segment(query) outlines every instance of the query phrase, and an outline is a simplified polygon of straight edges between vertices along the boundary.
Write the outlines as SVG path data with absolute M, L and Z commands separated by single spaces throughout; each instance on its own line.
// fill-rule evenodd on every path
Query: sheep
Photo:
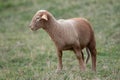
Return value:
M 96 53 L 97 55 L 96 47 L 96 43 L 94 35 L 94 32 L 90 24 L 87 19 L 83 18 L 74 18 L 63 20 L 65 19 L 56 20 L 54 16 L 49 12 L 46 10 L 40 10 L 38 11 L 37 11 L 35 15 L 33 17 L 31 22 L 29 26 L 31 29 L 31 30 L 35 31 L 41 28 L 47 32 L 53 41 L 56 47 L 58 59 L 58 62 L 57 71 L 61 71 L 63 67 L 62 62 L 62 52 L 66 50 L 70 50 L 74 52 L 79 62 L 80 68 L 83 71 L 87 70 L 86 69 L 86 64 L 85 64 L 83 59 L 84 59 L 82 50 L 85 48 L 89 50 L 86 51 L 91 53 L 92 65 L 92 70 L 95 71 L 96 71 Z

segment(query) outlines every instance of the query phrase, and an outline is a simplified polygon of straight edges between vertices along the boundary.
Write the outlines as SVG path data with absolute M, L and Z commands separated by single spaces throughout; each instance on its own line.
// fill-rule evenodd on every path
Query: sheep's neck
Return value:
M 58 20 L 52 19 L 54 20 L 50 20 L 48 24 L 46 24 L 46 28 L 43 29 L 48 33 L 52 40 L 56 43 L 57 40 L 55 39 L 59 39 L 61 35 L 61 29 L 58 22 L 56 21 Z

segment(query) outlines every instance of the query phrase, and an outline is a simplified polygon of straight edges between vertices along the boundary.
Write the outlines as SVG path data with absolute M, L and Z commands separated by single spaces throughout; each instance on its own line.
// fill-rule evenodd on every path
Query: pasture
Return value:
M 0 80 L 120 80 L 120 0 L 0 0 Z M 87 69 L 84 73 L 80 71 L 78 62 L 73 52 L 67 51 L 64 52 L 63 57 L 63 70 L 59 73 L 55 73 L 55 71 L 57 67 L 58 62 L 57 61 L 57 56 L 54 44 L 53 43 L 48 35 L 45 31 L 41 29 L 35 32 L 31 31 L 29 27 L 28 26 L 34 14 L 41 9 L 45 9 L 51 12 L 56 18 L 57 19 L 64 18 L 64 19 L 76 17 L 83 17 L 88 19 L 91 23 L 93 28 L 94 28 L 96 40 L 98 54 L 97 55 L 97 71 L 96 73 L 92 72 L 91 67 L 91 58 L 89 61 L 87 65 Z M 84 52 L 86 58 L 86 53 L 84 50 Z

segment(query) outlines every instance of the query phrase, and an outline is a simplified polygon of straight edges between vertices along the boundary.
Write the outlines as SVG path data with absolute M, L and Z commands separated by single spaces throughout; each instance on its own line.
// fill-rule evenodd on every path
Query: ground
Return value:
M 120 26 L 120 0 L 0 0 L 0 80 L 120 80 Z M 73 52 L 68 51 L 63 53 L 63 65 L 64 65 L 63 69 L 64 70 L 59 73 L 55 73 L 56 68 L 57 64 L 57 57 L 55 48 L 53 43 L 47 33 L 43 30 L 42 29 L 35 32 L 31 31 L 28 26 L 34 14 L 41 9 L 45 9 L 51 12 L 57 19 L 64 18 L 83 17 L 88 19 L 92 25 L 93 29 L 94 28 L 97 46 L 97 52 L 98 50 L 97 59 L 97 71 L 96 73 L 92 72 L 91 67 L 91 58 L 89 61 L 87 65 L 87 69 L 84 73 L 80 71 L 78 62 Z M 86 52 L 84 52 L 85 54 L 86 56 Z

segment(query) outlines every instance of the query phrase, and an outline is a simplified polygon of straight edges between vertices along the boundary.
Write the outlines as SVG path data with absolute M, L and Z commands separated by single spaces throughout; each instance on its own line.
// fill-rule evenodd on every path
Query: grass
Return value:
M 120 1 L 118 0 L 82 0 L 84 1 L 76 0 L 11 0 L 13 1 L 8 0 L 4 1 L 5 0 L 0 0 L 0 80 L 119 80 L 120 78 L 120 57 L 119 59 L 120 53 L 120 4 L 119 6 Z M 72 52 L 66 51 L 68 52 L 64 52 L 63 59 L 63 64 L 64 66 L 63 71 L 57 74 L 55 71 L 57 64 L 57 60 L 55 48 L 53 43 L 50 38 L 46 32 L 42 30 L 38 30 L 37 32 L 32 32 L 28 27 L 32 17 L 37 10 L 39 10 L 40 9 L 46 9 L 50 11 L 57 19 L 62 18 L 68 18 L 77 17 L 81 16 L 86 18 L 91 22 L 94 29 L 97 43 L 97 49 L 98 53 L 97 58 L 97 73 L 93 73 L 91 70 L 91 59 L 87 65 L 87 71 L 82 73 L 80 69 L 79 69 L 77 60 L 75 56 Z

